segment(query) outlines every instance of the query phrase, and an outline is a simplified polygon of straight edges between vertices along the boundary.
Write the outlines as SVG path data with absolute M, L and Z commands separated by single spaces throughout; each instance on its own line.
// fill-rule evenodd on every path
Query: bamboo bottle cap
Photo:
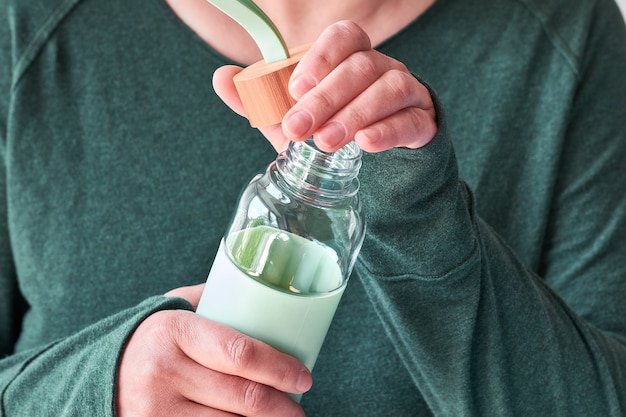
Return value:
M 264 61 L 257 62 L 249 66 L 232 78 L 252 127 L 266 127 L 281 122 L 283 117 L 290 108 L 295 104 L 295 100 L 290 96 L 288 89 L 289 79 L 294 69 L 310 45 L 304 45 L 290 50 L 290 57 L 284 60 L 268 64 Z

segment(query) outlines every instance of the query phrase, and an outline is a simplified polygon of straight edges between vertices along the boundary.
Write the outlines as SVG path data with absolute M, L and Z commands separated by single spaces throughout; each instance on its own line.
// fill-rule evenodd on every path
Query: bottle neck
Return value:
M 361 166 L 362 151 L 355 143 L 351 142 L 338 150 L 331 153 L 320 151 L 311 138 L 304 142 L 291 142 L 287 150 L 280 154 L 276 160 L 276 168 L 281 180 L 290 192 L 306 200 L 319 203 L 323 205 L 331 205 L 356 195 L 359 188 L 358 174 Z

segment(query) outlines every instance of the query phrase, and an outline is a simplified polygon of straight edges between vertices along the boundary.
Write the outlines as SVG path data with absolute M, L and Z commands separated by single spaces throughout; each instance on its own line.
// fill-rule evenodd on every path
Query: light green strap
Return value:
M 244 28 L 251 36 L 258 46 L 266 63 L 270 63 L 283 60 L 289 57 L 288 51 L 282 36 L 274 24 L 264 12 L 251 0 L 207 0 L 213 5 L 229 16 Z

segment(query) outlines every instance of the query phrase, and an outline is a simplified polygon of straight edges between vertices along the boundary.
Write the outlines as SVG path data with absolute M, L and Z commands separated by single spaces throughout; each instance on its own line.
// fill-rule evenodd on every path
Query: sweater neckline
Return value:
M 166 18 L 176 29 L 180 33 L 184 36 L 191 39 L 195 42 L 200 42 L 203 53 L 207 53 L 221 65 L 231 65 L 246 66 L 240 62 L 235 61 L 223 55 L 208 44 L 180 19 L 164 0 L 156 0 L 158 3 Z M 436 0 L 432 5 L 408 24 L 386 39 L 373 48 L 377 50 L 388 50 L 395 44 L 402 41 L 406 34 L 415 28 L 427 25 L 438 15 L 446 3 L 452 0 Z

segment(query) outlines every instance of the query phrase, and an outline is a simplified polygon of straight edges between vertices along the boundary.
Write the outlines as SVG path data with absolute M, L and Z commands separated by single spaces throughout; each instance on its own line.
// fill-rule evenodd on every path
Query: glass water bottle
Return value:
M 357 176 L 361 165 L 361 151 L 354 141 L 333 153 L 322 152 L 310 139 L 305 142 L 294 142 L 270 164 L 265 172 L 254 177 L 243 191 L 233 218 L 222 241 L 206 282 L 206 286 L 196 312 L 207 318 L 227 325 L 295 357 L 312 369 L 353 267 L 365 234 L 365 224 L 358 195 L 359 183 Z

